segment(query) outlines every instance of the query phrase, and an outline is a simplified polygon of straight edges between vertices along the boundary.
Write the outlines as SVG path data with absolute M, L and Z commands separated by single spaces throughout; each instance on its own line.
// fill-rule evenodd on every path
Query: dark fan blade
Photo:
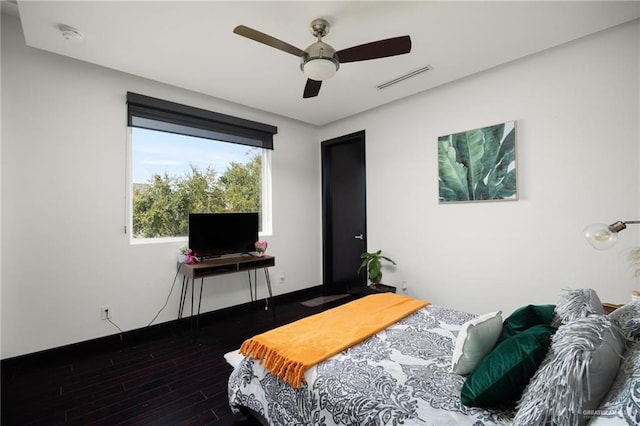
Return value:
M 310 79 L 308 79 L 305 86 L 303 96 L 303 98 L 308 98 L 317 96 L 320 90 L 321 85 L 323 81 L 318 81 Z
M 234 33 L 275 48 L 299 57 L 301 57 L 305 54 L 303 50 L 289 44 L 273 37 L 243 25 L 238 25 L 233 31 Z
M 402 36 L 398 37 L 372 42 L 349 48 L 341 50 L 337 52 L 338 59 L 340 63 L 344 63 L 367 60 L 387 57 L 409 53 L 411 50 L 411 41 L 410 36 Z

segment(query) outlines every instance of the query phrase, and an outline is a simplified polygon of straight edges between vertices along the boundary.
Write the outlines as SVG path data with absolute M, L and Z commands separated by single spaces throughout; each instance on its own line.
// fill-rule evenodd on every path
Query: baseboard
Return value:
M 75 357 L 103 352 L 137 344 L 147 339 L 182 330 L 190 331 L 191 327 L 191 316 L 150 326 L 89 340 L 0 360 L 0 368 L 4 377 L 16 369 L 24 369 L 30 366 L 43 363 L 61 361 Z M 254 302 L 249 302 L 200 314 L 199 324 L 203 327 L 210 323 L 235 314 L 256 309 L 256 305 L 265 303 L 265 298 Z M 322 294 L 322 285 L 274 296 L 271 308 L 277 310 L 278 304 L 292 301 L 301 300 Z

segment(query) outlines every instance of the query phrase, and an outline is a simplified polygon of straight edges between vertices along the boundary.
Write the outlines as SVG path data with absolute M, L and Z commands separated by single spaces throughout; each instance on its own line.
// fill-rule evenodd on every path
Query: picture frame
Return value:
M 516 136 L 516 121 L 508 121 L 501 123 L 438 137 L 439 203 L 452 203 L 486 201 L 518 201 L 517 181 Z

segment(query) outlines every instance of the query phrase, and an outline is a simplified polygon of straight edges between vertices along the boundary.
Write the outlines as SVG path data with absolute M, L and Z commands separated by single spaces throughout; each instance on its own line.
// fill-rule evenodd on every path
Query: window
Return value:
M 188 232 L 188 214 L 210 212 L 258 212 L 261 219 L 260 228 L 261 234 L 270 233 L 270 154 L 273 147 L 272 136 L 278 131 L 275 127 L 128 92 L 128 124 L 130 129 L 129 200 L 128 227 L 132 240 L 138 241 L 185 237 Z

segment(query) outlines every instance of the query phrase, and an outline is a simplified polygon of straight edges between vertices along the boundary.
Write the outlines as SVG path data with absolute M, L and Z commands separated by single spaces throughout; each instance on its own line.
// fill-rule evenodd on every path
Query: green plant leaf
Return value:
M 381 271 L 381 266 L 379 262 L 374 261 L 369 264 L 369 276 L 372 280 L 379 275 L 380 275 Z
M 452 142 L 456 152 L 456 161 L 464 165 L 467 170 L 466 180 L 467 191 L 470 196 L 469 199 L 474 199 L 474 195 L 477 184 L 482 178 L 484 174 L 484 168 L 481 160 L 484 154 L 484 134 L 481 128 L 452 135 Z
M 456 151 L 453 147 L 449 136 L 439 137 L 438 144 L 439 182 L 440 193 L 439 194 L 440 199 L 444 201 L 456 201 L 469 200 L 469 195 L 467 183 L 467 171 L 464 166 L 456 161 Z
M 385 256 L 380 256 L 380 258 L 386 260 L 394 265 L 396 265 L 396 263 L 391 259 Z
M 359 267 L 357 272 L 359 273 L 362 269 L 366 267 L 369 261 L 368 257 L 367 259 L 366 257 L 361 263 Z
M 516 174 L 515 169 L 510 171 L 509 171 L 503 180 L 500 190 L 496 193 L 496 198 L 508 198 L 514 196 L 516 192 Z
M 504 133 L 504 124 L 505 123 L 486 127 L 482 129 L 484 136 L 484 151 L 482 159 L 484 169 L 487 172 L 495 165 L 501 145 L 501 141 Z
M 442 201 L 454 201 L 458 200 L 458 197 L 455 191 L 448 187 L 446 183 L 442 180 L 439 180 L 439 199 Z
M 490 199 L 489 192 L 488 188 L 483 179 L 479 181 L 475 189 L 474 194 L 474 199 L 477 200 L 486 200 Z
M 515 194 L 516 186 L 516 176 L 515 169 L 509 167 L 515 162 L 515 129 L 511 129 L 509 133 L 503 139 L 499 150 L 496 157 L 495 163 L 490 170 L 486 178 L 487 186 L 489 195 L 489 199 L 501 199 L 510 197 Z
M 501 146 L 501 142 L 504 131 L 504 123 L 491 126 L 489 126 L 482 129 L 484 136 L 484 152 L 481 161 L 483 165 L 484 175 L 476 187 L 474 195 L 474 199 L 479 200 L 487 200 L 493 198 L 488 183 L 488 178 L 495 167 Z

